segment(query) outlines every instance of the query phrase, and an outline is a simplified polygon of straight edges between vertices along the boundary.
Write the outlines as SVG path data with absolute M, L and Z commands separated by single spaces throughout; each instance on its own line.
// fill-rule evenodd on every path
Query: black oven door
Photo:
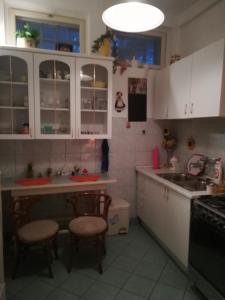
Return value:
M 206 279 L 225 297 L 225 228 L 218 229 L 217 226 L 215 226 L 195 212 L 192 211 L 190 237 L 189 262 L 192 267 L 196 270 Z

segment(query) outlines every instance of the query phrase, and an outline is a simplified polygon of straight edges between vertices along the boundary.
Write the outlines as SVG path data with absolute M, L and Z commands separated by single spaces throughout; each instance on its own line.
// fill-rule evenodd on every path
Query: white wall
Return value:
M 180 53 L 182 57 L 186 56 L 203 47 L 225 36 L 225 1 L 223 0 L 217 4 L 200 15 L 187 24 L 180 27 Z
M 2 0 L 0 0 L 0 45 L 4 45 L 5 41 L 5 29 L 4 14 L 4 1 Z

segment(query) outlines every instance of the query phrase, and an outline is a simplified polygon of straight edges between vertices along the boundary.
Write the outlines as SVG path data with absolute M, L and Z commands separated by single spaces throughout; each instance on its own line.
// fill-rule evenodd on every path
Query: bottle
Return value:
M 153 169 L 158 169 L 159 167 L 159 150 L 157 146 L 155 146 L 152 151 L 152 161 Z
M 170 158 L 171 169 L 173 170 L 177 170 L 178 168 L 178 159 L 174 156 L 172 156 L 171 160 Z
M 214 169 L 214 183 L 219 184 L 223 183 L 222 182 L 222 160 L 220 159 L 218 159 L 215 164 Z

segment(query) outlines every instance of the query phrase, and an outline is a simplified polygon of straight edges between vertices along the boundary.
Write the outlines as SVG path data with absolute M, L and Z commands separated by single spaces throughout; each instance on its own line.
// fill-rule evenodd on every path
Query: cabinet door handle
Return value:
M 164 197 L 167 202 L 168 200 L 168 188 L 165 187 L 164 190 Z
M 193 107 L 194 103 L 191 103 L 190 112 L 192 115 L 193 111 Z
M 185 104 L 185 108 L 184 112 L 185 116 L 187 113 L 187 104 Z

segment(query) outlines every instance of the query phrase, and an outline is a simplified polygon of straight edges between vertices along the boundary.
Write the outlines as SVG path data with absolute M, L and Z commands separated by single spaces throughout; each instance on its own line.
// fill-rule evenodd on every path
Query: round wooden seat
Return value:
M 89 216 L 82 216 L 72 220 L 69 224 L 69 228 L 71 232 L 77 235 L 82 236 L 86 236 L 88 237 L 100 234 L 105 232 L 107 228 L 107 224 L 105 220 L 101 217 Z
M 28 223 L 20 228 L 19 228 L 17 233 L 20 240 L 26 243 L 34 243 L 47 240 L 55 236 L 59 229 L 59 226 L 55 221 L 51 220 L 36 220 L 38 221 L 33 221 Z

